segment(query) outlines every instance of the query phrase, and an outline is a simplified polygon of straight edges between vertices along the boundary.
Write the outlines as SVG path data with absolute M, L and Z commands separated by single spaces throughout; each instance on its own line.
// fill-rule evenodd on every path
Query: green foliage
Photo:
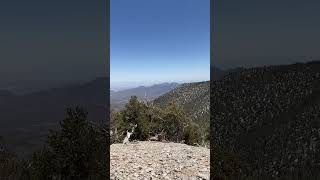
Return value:
M 178 141 L 183 139 L 184 133 L 184 128 L 188 126 L 190 122 L 186 114 L 182 109 L 177 107 L 177 105 L 173 102 L 172 102 L 166 107 L 165 112 L 164 118 L 166 121 L 166 123 L 164 123 L 164 129 L 166 133 L 166 134 L 170 139 L 174 138 L 175 141 Z
M 122 121 L 126 123 L 137 124 L 139 120 L 139 117 L 141 117 L 143 112 L 144 112 L 144 108 L 142 103 L 138 101 L 137 97 L 136 96 L 132 96 L 129 101 L 125 106 L 125 108 L 122 113 L 124 117 L 124 121 Z
M 200 135 L 199 128 L 198 124 L 192 123 L 185 129 L 184 134 L 184 139 L 186 144 L 193 145 L 198 143 Z
M 150 123 L 147 118 L 145 114 L 144 114 L 138 117 L 138 119 L 137 124 L 136 122 L 137 126 L 137 127 L 133 135 L 133 138 L 141 140 L 147 140 L 148 136 L 149 138 L 149 133 L 151 129 L 150 128 Z
M 61 131 L 52 131 L 48 137 L 48 141 L 49 149 L 34 155 L 35 162 L 40 162 L 40 169 L 52 171 L 53 172 L 44 173 L 48 176 L 61 176 L 62 179 L 84 179 L 97 174 L 101 177 L 100 171 L 104 169 L 102 166 L 104 165 L 99 158 L 103 158 L 104 149 L 106 149 L 106 140 L 100 135 L 99 131 L 92 126 L 87 119 L 87 113 L 82 109 L 78 107 L 74 109 L 68 109 L 66 117 L 60 124 L 61 126 Z
M 91 126 L 86 121 L 86 113 L 78 109 L 74 110 L 69 109 L 67 113 L 67 117 L 61 123 L 61 131 L 52 131 L 48 138 L 48 143 L 52 151 L 49 151 L 54 158 L 54 170 L 63 177 L 74 179 L 78 178 L 79 179 L 86 177 L 88 177 L 89 172 L 88 171 L 90 163 L 89 162 L 93 155 L 94 149 L 97 145 L 98 142 L 96 138 L 97 134 Z
M 118 141 L 112 141 L 115 142 L 121 142 L 126 134 L 126 130 L 130 131 L 133 125 L 137 124 L 137 128 L 134 131 L 133 135 L 131 136 L 131 140 L 141 140 L 141 141 L 149 139 L 150 137 L 154 135 L 163 133 L 165 140 L 174 142 L 178 142 L 185 141 L 186 144 L 194 145 L 200 142 L 199 126 L 193 122 L 186 112 L 181 108 L 177 106 L 175 102 L 172 102 L 163 108 L 158 107 L 151 103 L 146 103 L 139 101 L 137 97 L 133 96 L 126 105 L 124 109 L 119 112 L 112 112 L 111 117 L 111 121 L 113 126 L 111 130 L 118 132 L 110 139 L 118 139 Z M 122 136 L 119 138 L 115 138 L 115 136 Z
M 146 140 L 149 134 L 150 126 L 146 112 L 146 107 L 144 103 L 139 102 L 137 96 L 132 96 L 134 97 L 131 97 L 128 103 L 129 104 L 126 104 L 125 108 L 121 113 L 121 118 L 118 124 L 121 126 L 118 126 L 120 131 L 124 131 L 129 130 L 131 129 L 131 125 L 137 125 L 137 128 L 134 133 L 132 137 L 133 138 L 135 139 Z

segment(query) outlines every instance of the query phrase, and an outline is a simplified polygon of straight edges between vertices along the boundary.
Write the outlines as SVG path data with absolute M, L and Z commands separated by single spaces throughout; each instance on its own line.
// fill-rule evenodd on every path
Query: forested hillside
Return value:
M 289 65 L 250 68 L 228 74 L 220 80 L 212 82 L 211 87 L 211 98 L 212 114 L 211 119 L 212 129 L 211 133 L 213 148 L 211 152 L 213 173 L 217 177 L 223 178 L 240 177 L 247 178 L 252 177 L 256 179 L 264 177 L 268 179 L 274 178 L 301 179 L 318 179 L 320 174 L 319 172 L 320 168 L 319 164 L 320 160 L 319 152 L 320 144 L 320 69 L 320 62 L 312 62 L 308 63 L 300 63 Z
M 205 123 L 205 122 L 209 124 L 209 114 L 210 104 L 209 100 L 210 94 L 209 89 L 210 91 L 210 83 L 211 82 L 207 81 L 205 82 L 187 83 L 183 84 L 180 86 L 165 94 L 154 100 L 154 103 L 160 106 L 164 106 L 169 103 L 173 101 L 179 106 L 185 110 L 188 114 L 190 114 L 194 121 Z

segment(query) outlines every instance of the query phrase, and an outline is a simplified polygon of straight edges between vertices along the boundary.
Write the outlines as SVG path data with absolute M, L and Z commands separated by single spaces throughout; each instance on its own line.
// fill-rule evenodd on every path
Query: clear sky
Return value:
M 152 82 L 167 82 L 196 81 L 209 80 L 210 74 L 210 11 L 209 0 L 111 0 L 110 39 L 110 65 L 111 87 L 117 83 L 130 82 L 138 82 L 144 84 Z

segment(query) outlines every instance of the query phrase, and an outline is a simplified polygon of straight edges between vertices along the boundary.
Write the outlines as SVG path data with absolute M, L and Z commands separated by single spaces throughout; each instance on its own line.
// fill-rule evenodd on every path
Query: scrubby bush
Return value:
M 193 122 L 188 114 L 181 108 L 177 106 L 175 102 L 172 102 L 163 108 L 161 108 L 149 102 L 146 103 L 138 100 L 137 96 L 133 96 L 121 111 L 117 112 L 112 112 L 111 117 L 112 127 L 111 129 L 113 133 L 111 137 L 112 141 L 117 143 L 121 142 L 126 134 L 126 130 L 130 131 L 133 125 L 137 125 L 132 136 L 131 135 L 131 140 L 142 140 L 140 141 L 148 140 L 150 137 L 161 134 L 164 139 L 168 141 L 177 142 L 183 141 L 188 144 L 193 145 L 199 144 L 201 138 L 199 131 L 199 126 Z
M 198 144 L 200 135 L 200 130 L 198 125 L 194 123 L 190 123 L 190 125 L 186 127 L 185 131 L 184 132 L 184 139 L 186 144 L 193 145 Z

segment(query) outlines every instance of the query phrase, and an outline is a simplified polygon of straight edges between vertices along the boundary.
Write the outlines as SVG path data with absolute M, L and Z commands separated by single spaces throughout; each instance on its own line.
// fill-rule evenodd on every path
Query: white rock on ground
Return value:
M 124 180 L 128 179 L 132 180 L 169 179 L 198 180 L 205 179 L 209 179 L 210 159 L 209 161 L 210 154 L 210 150 L 207 148 L 190 146 L 185 144 L 175 143 L 168 143 L 148 141 L 141 141 L 127 144 L 112 144 L 110 147 L 110 163 L 111 179 L 116 180 Z

